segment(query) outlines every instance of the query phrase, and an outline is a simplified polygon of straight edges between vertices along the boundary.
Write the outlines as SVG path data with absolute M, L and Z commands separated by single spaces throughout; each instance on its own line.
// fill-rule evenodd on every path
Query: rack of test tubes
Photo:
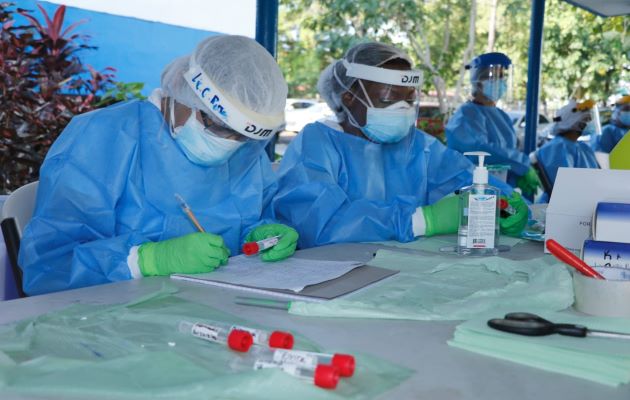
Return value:
M 179 321 L 179 332 L 189 334 L 199 339 L 225 346 L 234 352 L 234 357 L 228 367 L 237 370 L 276 368 L 296 378 L 310 382 L 319 387 L 327 389 L 335 389 L 341 378 L 351 377 L 354 373 L 355 367 L 355 360 L 353 356 L 348 354 L 332 354 L 311 352 L 293 349 L 294 339 L 291 333 L 279 331 L 269 331 L 214 321 L 197 322 Z

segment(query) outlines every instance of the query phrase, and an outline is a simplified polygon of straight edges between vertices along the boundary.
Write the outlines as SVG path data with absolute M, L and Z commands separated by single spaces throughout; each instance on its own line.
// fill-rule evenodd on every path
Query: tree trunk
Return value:
M 463 55 L 459 73 L 459 77 L 456 85 L 455 100 L 459 103 L 463 102 L 462 89 L 463 81 L 465 77 L 466 73 L 465 65 L 471 60 L 474 51 L 476 28 L 477 4 L 477 0 L 471 0 L 470 13 L 469 28 L 468 43 Z
M 486 52 L 493 52 L 495 44 L 496 24 L 497 14 L 498 0 L 491 0 L 490 9 L 489 25 L 488 32 L 488 41 L 487 45 Z

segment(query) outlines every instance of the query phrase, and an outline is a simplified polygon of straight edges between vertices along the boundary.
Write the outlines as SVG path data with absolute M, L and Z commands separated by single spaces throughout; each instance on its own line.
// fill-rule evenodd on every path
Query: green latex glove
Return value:
M 141 245 L 138 250 L 140 270 L 144 276 L 150 276 L 169 275 L 175 273 L 185 273 L 189 274 L 210 272 L 220 265 L 225 265 L 231 252 L 225 245 L 222 236 L 206 233 L 193 233 L 187 235 L 159 242 L 150 242 Z
M 510 198 L 502 196 L 515 211 L 514 215 L 505 218 L 501 217 L 500 222 L 501 233 L 509 236 L 520 237 L 520 235 L 527 223 L 528 219 L 528 207 L 527 205 L 519 193 L 513 192 Z
M 281 236 L 278 243 L 274 246 L 261 252 L 261 257 L 263 261 L 279 261 L 287 258 L 294 254 L 299 236 L 296 230 L 288 226 L 281 224 L 265 224 L 253 229 L 245 238 L 245 242 L 257 241 L 280 235 Z
M 538 175 L 536 171 L 533 167 L 530 167 L 526 174 L 518 178 L 517 183 L 517 187 L 521 188 L 524 194 L 535 194 L 538 187 L 541 187 L 541 183 L 539 179 Z
M 458 232 L 459 218 L 459 196 L 447 196 L 432 205 L 422 207 L 422 209 L 426 224 L 425 236 L 427 237 L 442 234 L 450 234 Z

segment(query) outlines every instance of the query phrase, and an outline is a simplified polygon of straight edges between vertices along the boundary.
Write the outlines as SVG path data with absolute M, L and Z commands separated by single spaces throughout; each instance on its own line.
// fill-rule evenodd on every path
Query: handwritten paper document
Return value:
M 250 287 L 273 289 L 284 289 L 299 292 L 307 286 L 317 284 L 337 278 L 364 264 L 356 261 L 327 261 L 300 259 L 292 257 L 282 261 L 274 262 L 263 262 L 259 256 L 250 256 L 241 255 L 230 258 L 228 264 L 218 268 L 212 272 L 203 274 L 177 274 L 172 277 L 176 279 L 190 278 Z

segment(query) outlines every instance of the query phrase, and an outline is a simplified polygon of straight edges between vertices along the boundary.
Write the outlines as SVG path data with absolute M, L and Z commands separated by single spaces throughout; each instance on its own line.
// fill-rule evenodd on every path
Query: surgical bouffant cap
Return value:
M 288 89 L 279 66 L 266 49 L 250 38 L 230 35 L 217 35 L 207 38 L 198 44 L 193 54 L 176 59 L 167 66 L 162 73 L 161 84 L 164 94 L 189 107 L 207 111 L 207 107 L 191 88 L 184 77 L 192 63 L 198 65 L 218 89 L 240 106 L 259 114 L 284 117 L 284 111 Z M 222 122 L 211 112 L 206 112 L 214 122 Z
M 342 106 L 341 96 L 345 92 L 356 82 L 357 78 L 346 76 L 346 68 L 343 64 L 342 60 L 336 60 L 326 67 L 320 76 L 317 86 L 319 93 L 329 106 L 335 113 L 340 122 L 346 120 L 346 113 Z M 399 59 L 408 63 L 411 68 L 413 62 L 405 52 L 391 45 L 373 42 L 359 44 L 349 49 L 343 58 L 350 63 L 355 63 L 378 67 L 392 60 Z

